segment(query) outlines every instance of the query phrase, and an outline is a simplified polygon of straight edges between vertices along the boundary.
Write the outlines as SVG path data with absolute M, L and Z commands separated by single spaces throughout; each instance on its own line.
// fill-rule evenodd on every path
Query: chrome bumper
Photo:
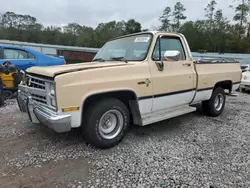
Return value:
M 57 132 L 61 133 L 62 132 L 66 132 L 71 130 L 71 115 L 59 115 L 55 112 L 44 106 L 40 104 L 35 103 L 32 99 L 29 92 L 27 92 L 27 87 L 25 86 L 19 86 L 18 94 L 17 99 L 18 105 L 20 109 L 20 111 L 27 113 L 32 123 L 41 123 L 52 129 Z
M 248 82 L 246 82 L 242 81 L 239 88 L 242 89 L 249 89 L 250 91 L 250 83 Z

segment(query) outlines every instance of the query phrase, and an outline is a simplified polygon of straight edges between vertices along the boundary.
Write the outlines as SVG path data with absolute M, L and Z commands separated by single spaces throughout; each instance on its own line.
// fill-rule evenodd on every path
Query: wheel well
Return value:
M 232 90 L 232 84 L 233 86 L 232 81 L 228 80 L 226 81 L 222 81 L 215 84 L 214 89 L 219 88 L 217 87 L 222 87 L 224 89 L 228 89 L 230 94 Z
M 95 94 L 88 97 L 87 98 L 84 102 L 83 105 L 83 113 L 87 110 L 89 106 L 93 104 L 95 102 L 105 98 L 116 98 L 124 103 L 130 112 L 131 118 L 135 124 L 138 124 L 138 120 L 140 123 L 141 117 L 139 110 L 138 101 L 136 94 L 132 91 L 128 90 L 123 90 L 121 91 L 114 91 L 102 93 Z

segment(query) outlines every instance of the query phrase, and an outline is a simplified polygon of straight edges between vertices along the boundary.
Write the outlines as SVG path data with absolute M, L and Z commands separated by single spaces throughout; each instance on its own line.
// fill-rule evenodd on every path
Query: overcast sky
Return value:
M 0 0 L 0 12 L 12 11 L 21 14 L 28 14 L 37 18 L 39 22 L 45 25 L 64 25 L 70 22 L 76 22 L 82 25 L 96 27 L 98 23 L 111 21 L 114 20 L 127 20 L 131 18 L 134 18 L 141 23 L 143 28 L 153 29 L 160 24 L 158 20 L 159 16 L 162 14 L 164 7 L 168 6 L 173 7 L 177 0 Z M 202 19 L 205 13 L 204 9 L 211 0 L 180 0 L 184 5 L 187 10 L 185 14 L 188 20 Z M 234 13 L 232 9 L 228 8 L 233 0 L 217 0 L 218 4 L 217 7 L 223 10 L 225 16 L 231 19 Z

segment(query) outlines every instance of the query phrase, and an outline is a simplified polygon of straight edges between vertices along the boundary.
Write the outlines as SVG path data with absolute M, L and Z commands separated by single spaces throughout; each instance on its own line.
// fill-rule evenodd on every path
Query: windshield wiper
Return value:
M 95 58 L 97 59 L 93 59 L 92 62 L 98 61 L 103 62 L 105 62 L 105 60 L 101 58 Z
M 119 61 L 123 61 L 127 63 L 129 63 L 123 58 L 125 57 L 113 57 L 110 59 Z

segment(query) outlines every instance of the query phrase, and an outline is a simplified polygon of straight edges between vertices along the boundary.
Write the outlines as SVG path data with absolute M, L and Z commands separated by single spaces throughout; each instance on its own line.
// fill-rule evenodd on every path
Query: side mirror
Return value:
M 181 59 L 181 55 L 179 51 L 174 50 L 172 51 L 166 51 L 164 54 L 164 60 L 169 61 L 179 61 Z

